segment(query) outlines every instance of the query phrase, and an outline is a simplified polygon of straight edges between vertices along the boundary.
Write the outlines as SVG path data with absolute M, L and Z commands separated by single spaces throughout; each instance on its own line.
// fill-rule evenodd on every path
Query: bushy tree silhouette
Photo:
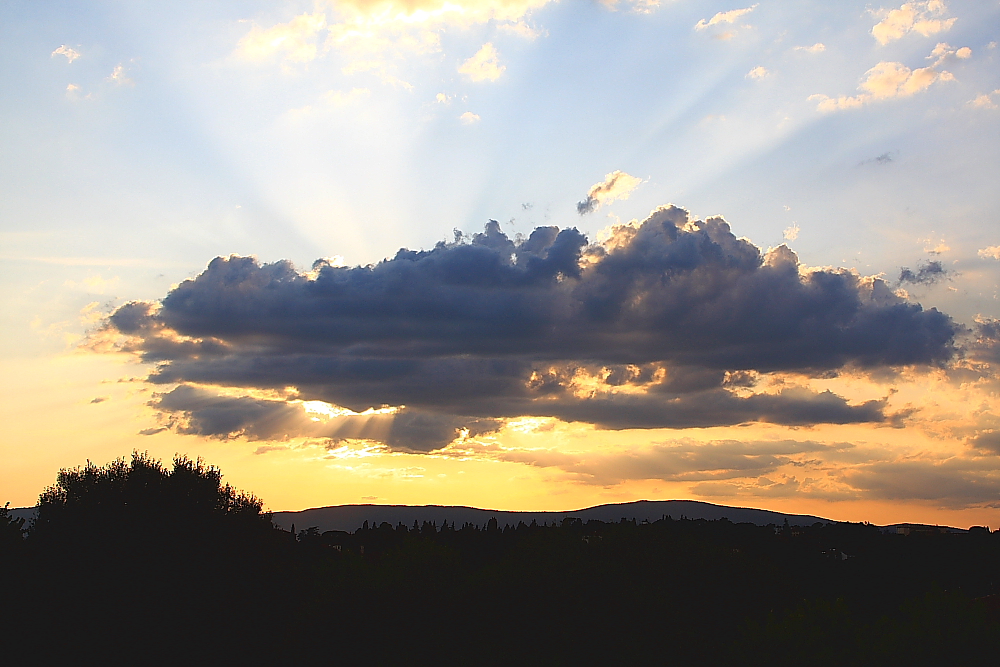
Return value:
M 125 543 L 169 540 L 176 545 L 178 539 L 205 538 L 214 535 L 230 538 L 237 534 L 257 533 L 271 530 L 270 514 L 263 511 L 262 500 L 222 483 L 220 470 L 199 460 L 177 455 L 170 470 L 146 453 L 133 452 L 131 462 L 121 458 L 101 467 L 90 462 L 82 467 L 60 470 L 55 484 L 45 489 L 39 498 L 37 517 L 31 533 L 31 539 L 42 541 L 72 540 L 76 543 L 99 543 L 105 547 L 112 544 L 119 548 Z
M 0 554 L 19 546 L 23 540 L 25 519 L 11 516 L 9 509 L 9 502 L 0 508 Z

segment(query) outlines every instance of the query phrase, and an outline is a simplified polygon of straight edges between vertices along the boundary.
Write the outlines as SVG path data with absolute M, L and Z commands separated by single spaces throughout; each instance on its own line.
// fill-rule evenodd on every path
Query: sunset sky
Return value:
M 903 4 L 790 0 L 741 3 L 695 0 L 370 0 L 39 3 L 0 2 L 0 281 L 3 387 L 0 420 L 0 505 L 29 506 L 60 469 L 146 451 L 157 457 L 201 456 L 276 511 L 345 503 L 452 504 L 511 510 L 568 510 L 607 502 L 683 498 L 859 521 L 1000 524 L 1000 1 L 917 0 Z

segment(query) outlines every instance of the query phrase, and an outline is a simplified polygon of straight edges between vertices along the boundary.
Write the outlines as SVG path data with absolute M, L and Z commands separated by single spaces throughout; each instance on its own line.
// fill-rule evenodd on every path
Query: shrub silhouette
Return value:
M 116 547 L 168 540 L 176 546 L 178 540 L 204 540 L 214 536 L 231 538 L 238 534 L 250 535 L 271 530 L 270 514 L 263 511 L 262 500 L 221 483 L 222 474 L 217 467 L 207 465 L 200 459 L 192 460 L 184 456 L 175 456 L 171 470 L 145 453 L 133 452 L 131 462 L 121 458 L 101 467 L 89 462 L 86 466 L 60 470 L 55 484 L 45 489 L 39 498 L 37 517 L 31 532 L 31 539 L 44 542 L 69 540 L 80 546 L 91 544 Z

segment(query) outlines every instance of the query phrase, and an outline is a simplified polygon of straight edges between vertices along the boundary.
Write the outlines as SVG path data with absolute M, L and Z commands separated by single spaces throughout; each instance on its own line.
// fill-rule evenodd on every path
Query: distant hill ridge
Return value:
M 461 506 L 424 505 L 420 506 L 363 504 L 342 505 L 273 513 L 273 523 L 287 531 L 294 524 L 298 531 L 314 526 L 321 532 L 332 530 L 355 532 L 367 520 L 371 526 L 386 522 L 392 525 L 432 522 L 440 526 L 445 521 L 459 528 L 467 522 L 483 528 L 492 517 L 496 519 L 499 527 L 506 525 L 516 526 L 519 522 L 544 524 L 558 523 L 567 518 L 616 522 L 622 519 L 653 522 L 663 517 L 716 520 L 725 518 L 735 523 L 752 523 L 758 525 L 782 525 L 786 519 L 791 526 L 811 525 L 816 522 L 835 523 L 831 520 L 809 515 L 788 514 L 766 510 L 725 506 L 704 502 L 687 500 L 640 501 L 626 503 L 606 504 L 571 511 L 500 511 Z

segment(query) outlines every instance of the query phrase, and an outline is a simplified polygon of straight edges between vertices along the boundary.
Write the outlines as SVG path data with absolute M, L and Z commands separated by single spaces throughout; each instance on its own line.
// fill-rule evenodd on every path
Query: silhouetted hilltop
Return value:
M 616 522 L 622 519 L 653 522 L 664 517 L 715 520 L 725 518 L 735 523 L 750 523 L 762 526 L 771 524 L 782 525 L 786 519 L 791 526 L 807 526 L 817 522 L 830 523 L 829 519 L 808 515 L 787 514 L 765 510 L 724 506 L 689 500 L 641 501 L 627 503 L 605 504 L 573 511 L 527 512 L 490 510 L 461 506 L 426 505 L 422 506 L 363 504 L 322 507 L 298 511 L 274 512 L 272 519 L 275 525 L 287 530 L 294 524 L 298 530 L 314 526 L 321 532 L 332 530 L 355 532 L 366 520 L 371 525 L 379 525 L 384 522 L 394 525 L 430 522 L 439 525 L 446 521 L 459 527 L 467 523 L 483 528 L 494 517 L 501 529 L 504 525 L 515 526 L 519 523 L 557 524 L 570 517 L 588 521 Z

